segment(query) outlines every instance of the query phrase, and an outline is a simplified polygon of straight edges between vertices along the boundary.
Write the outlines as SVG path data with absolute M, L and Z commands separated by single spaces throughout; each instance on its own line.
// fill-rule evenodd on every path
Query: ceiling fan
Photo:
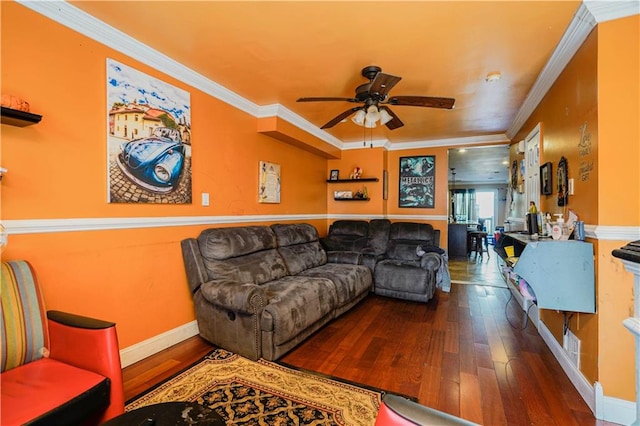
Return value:
M 356 94 L 354 98 L 331 97 L 304 97 L 297 99 L 297 102 L 342 101 L 364 104 L 343 112 L 322 126 L 322 129 L 330 128 L 355 113 L 351 120 L 358 125 L 370 128 L 376 127 L 377 120 L 391 130 L 404 126 L 404 124 L 398 117 L 387 105 L 412 106 L 449 109 L 454 107 L 455 99 L 451 98 L 419 96 L 395 96 L 389 97 L 389 92 L 402 78 L 383 73 L 379 66 L 369 66 L 362 69 L 361 74 L 370 81 L 359 86 L 355 90 Z

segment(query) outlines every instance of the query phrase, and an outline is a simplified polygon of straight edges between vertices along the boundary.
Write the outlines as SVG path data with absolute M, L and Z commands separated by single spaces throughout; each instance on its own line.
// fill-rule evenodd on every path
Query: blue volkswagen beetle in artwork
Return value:
M 151 136 L 123 143 L 120 147 L 120 151 L 117 157 L 117 163 L 126 176 L 142 188 L 159 193 L 167 193 L 173 190 L 181 174 L 183 168 L 185 155 L 185 146 L 181 140 L 180 132 L 176 129 L 157 127 Z

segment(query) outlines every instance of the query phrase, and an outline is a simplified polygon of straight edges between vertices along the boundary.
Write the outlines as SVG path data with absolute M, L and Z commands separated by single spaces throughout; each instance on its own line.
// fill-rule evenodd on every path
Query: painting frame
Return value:
M 552 162 L 547 162 L 540 166 L 540 189 L 542 195 L 550 195 L 553 193 L 552 178 Z
M 329 180 L 334 181 L 340 180 L 339 179 L 339 171 L 340 170 L 334 169 L 330 171 L 330 175 Z
M 435 208 L 435 189 L 436 157 L 433 155 L 422 155 L 418 156 L 405 156 L 399 158 L 399 183 L 398 206 L 401 208 Z
M 192 204 L 191 140 L 191 96 L 188 91 L 111 58 L 106 59 L 106 101 L 107 203 L 158 204 Z
M 266 161 L 259 161 L 259 189 L 258 202 L 263 203 L 280 204 L 281 186 L 281 166 L 278 164 Z

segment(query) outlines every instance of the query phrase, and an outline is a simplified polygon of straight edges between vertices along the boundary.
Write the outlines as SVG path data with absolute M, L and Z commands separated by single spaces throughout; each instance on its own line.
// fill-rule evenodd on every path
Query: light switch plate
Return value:
M 568 191 L 569 195 L 574 195 L 574 180 L 575 179 L 571 178 L 569 179 L 568 180 Z
M 210 202 L 209 193 L 202 193 L 201 199 L 202 205 L 203 206 L 209 206 L 210 204 Z

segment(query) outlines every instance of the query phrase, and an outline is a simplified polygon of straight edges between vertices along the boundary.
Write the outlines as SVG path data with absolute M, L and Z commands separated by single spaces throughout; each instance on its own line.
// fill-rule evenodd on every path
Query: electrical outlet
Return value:
M 581 342 L 576 335 L 571 332 L 571 330 L 567 330 L 567 331 L 563 338 L 563 347 L 573 365 L 578 369 L 580 368 L 580 356 Z

